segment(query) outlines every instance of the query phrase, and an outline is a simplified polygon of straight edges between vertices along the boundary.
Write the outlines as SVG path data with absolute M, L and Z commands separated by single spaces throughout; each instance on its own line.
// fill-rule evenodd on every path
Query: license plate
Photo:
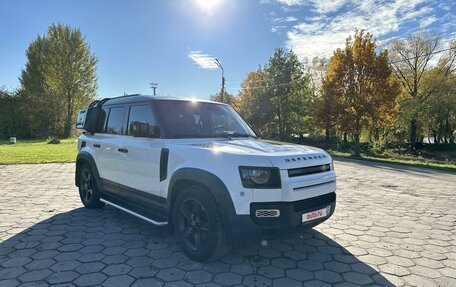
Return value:
M 318 210 L 302 214 L 302 222 L 305 222 L 321 218 L 326 217 L 330 212 L 330 206 L 327 207 L 319 210 Z

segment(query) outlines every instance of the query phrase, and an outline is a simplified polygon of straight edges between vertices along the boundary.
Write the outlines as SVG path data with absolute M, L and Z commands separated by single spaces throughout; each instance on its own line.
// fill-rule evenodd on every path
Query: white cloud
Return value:
M 436 21 L 437 21 L 437 18 L 434 16 L 432 16 L 426 19 L 423 19 L 420 24 L 420 28 L 425 28 L 430 25 Z
M 291 16 L 287 16 L 289 17 L 279 18 L 281 17 L 275 18 L 274 17 L 273 22 L 281 23 L 288 22 L 294 22 L 298 20 L 298 18 Z
M 281 32 L 285 29 L 288 27 L 283 25 L 278 25 L 276 26 L 272 26 L 271 28 L 271 32 L 275 33 L 277 32 Z
M 276 0 L 276 2 L 289 6 L 293 6 L 302 5 L 306 2 L 303 0 Z
M 211 56 L 208 54 L 206 54 L 201 51 L 190 51 L 188 55 L 189 58 L 197 65 L 201 68 L 204 69 L 218 69 L 218 67 L 215 62 L 215 58 Z
M 308 5 L 312 6 L 312 10 L 318 13 L 320 13 L 324 14 L 337 11 L 339 9 L 347 3 L 348 3 L 348 0 L 307 0 L 309 1 L 301 0 L 276 0 L 274 1 L 278 3 L 287 6 L 301 6 Z M 270 3 L 270 1 L 265 1 L 267 2 L 262 1 L 261 3 L 266 4 Z
M 316 12 L 319 13 L 324 14 L 337 11 L 338 10 L 346 4 L 349 2 L 346 0 L 341 0 L 325 1 L 313 0 L 315 1 L 311 1 Z
M 422 23 L 429 25 L 432 18 L 433 8 L 426 2 L 429 0 L 395 0 L 386 3 L 378 0 L 342 0 L 340 1 L 330 2 L 333 4 L 312 4 L 312 9 L 315 13 L 301 22 L 296 24 L 288 29 L 286 43 L 287 47 L 293 49 L 302 59 L 306 57 L 311 58 L 315 56 L 326 57 L 331 56 L 334 50 L 338 48 L 343 48 L 347 37 L 354 34 L 355 29 L 363 29 L 371 33 L 378 39 L 390 38 L 408 23 L 412 23 L 417 27 Z M 326 13 L 337 10 L 340 12 L 335 15 L 330 16 Z

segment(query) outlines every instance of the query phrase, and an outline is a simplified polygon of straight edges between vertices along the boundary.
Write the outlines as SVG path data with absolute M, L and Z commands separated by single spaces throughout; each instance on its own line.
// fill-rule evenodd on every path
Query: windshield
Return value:
M 165 138 L 222 137 L 256 137 L 255 133 L 244 121 L 235 110 L 228 106 L 220 104 L 188 101 L 170 101 L 164 100 L 156 102 L 157 111 L 160 119 L 160 126 L 162 134 Z

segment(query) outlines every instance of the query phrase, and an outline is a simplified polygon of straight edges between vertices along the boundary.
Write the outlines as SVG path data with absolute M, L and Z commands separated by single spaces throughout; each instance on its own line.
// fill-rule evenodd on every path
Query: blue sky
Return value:
M 121 95 L 125 92 L 150 94 L 149 82 L 159 83 L 158 94 L 174 96 L 206 98 L 220 90 L 220 71 L 213 64 L 213 59 L 218 58 L 224 66 L 228 92 L 237 93 L 240 83 L 248 72 L 267 62 L 275 47 L 293 48 L 302 60 L 316 56 L 329 57 L 333 50 L 344 45 L 345 38 L 350 35 L 358 28 L 372 32 L 382 46 L 386 48 L 392 40 L 404 37 L 410 33 L 429 31 L 440 33 L 443 37 L 442 48 L 451 39 L 456 39 L 456 5 L 454 1 L 412 0 L 379 1 L 375 0 L 335 0 L 331 1 L 309 0 L 162 0 L 120 1 L 94 0 L 66 1 L 54 0 L 28 1 L 0 1 L 0 85 L 12 90 L 19 86 L 18 77 L 26 62 L 25 52 L 29 43 L 39 34 L 44 34 L 51 23 L 59 22 L 80 28 L 98 59 L 98 97 L 111 97 Z

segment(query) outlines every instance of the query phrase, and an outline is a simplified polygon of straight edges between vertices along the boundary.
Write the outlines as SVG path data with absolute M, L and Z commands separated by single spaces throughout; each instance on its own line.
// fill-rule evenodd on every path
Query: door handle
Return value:
M 98 148 L 102 147 L 101 146 L 100 144 L 93 144 L 93 147 Z
M 124 148 L 118 148 L 117 150 L 120 152 L 124 153 L 128 153 L 128 149 Z

